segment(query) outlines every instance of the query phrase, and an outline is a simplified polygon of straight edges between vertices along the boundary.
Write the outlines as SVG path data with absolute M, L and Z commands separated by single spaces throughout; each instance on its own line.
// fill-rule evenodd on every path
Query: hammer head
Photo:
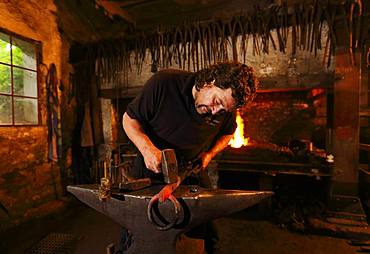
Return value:
M 178 166 L 176 156 L 174 149 L 166 149 L 162 150 L 162 161 L 161 159 L 162 172 L 164 176 L 164 179 L 165 183 L 173 183 L 177 182 L 178 178 Z

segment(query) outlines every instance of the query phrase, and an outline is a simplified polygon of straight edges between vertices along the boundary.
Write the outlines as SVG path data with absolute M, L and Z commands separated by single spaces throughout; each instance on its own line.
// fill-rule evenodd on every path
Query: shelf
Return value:
M 370 108 L 361 108 L 359 112 L 360 117 L 370 117 Z
M 294 175 L 317 176 L 327 176 L 329 177 L 333 175 L 333 169 L 331 165 L 316 165 L 305 163 L 276 162 L 245 161 L 238 160 L 234 160 L 216 159 L 215 161 L 217 162 L 219 171 L 230 172 L 240 172 L 257 173 L 269 175 L 274 176 L 282 174 L 289 175 Z
M 257 91 L 257 93 L 266 93 L 270 92 L 274 93 L 279 92 L 298 92 L 307 91 L 318 88 L 325 89 L 332 89 L 334 83 L 336 79 L 333 73 L 321 73 L 317 74 L 305 74 L 299 75 L 295 78 L 289 77 L 285 75 L 276 75 L 272 77 L 260 77 L 259 79 L 260 83 L 260 87 Z
M 360 170 L 364 172 L 370 176 L 370 166 L 366 164 L 360 164 L 359 167 Z
M 361 150 L 365 151 L 370 152 L 370 144 L 359 143 L 361 144 L 358 146 L 360 146 L 360 150 Z
M 281 175 L 300 175 L 304 176 L 321 177 L 332 177 L 333 175 L 332 173 L 320 172 L 315 170 L 311 171 L 303 171 L 298 169 L 282 170 L 273 170 L 253 169 L 249 168 L 245 169 L 239 168 L 234 168 L 231 167 L 227 168 L 218 168 L 218 171 L 223 172 L 237 172 L 244 173 L 242 172 L 249 173 L 254 173 L 268 175 L 272 176 Z

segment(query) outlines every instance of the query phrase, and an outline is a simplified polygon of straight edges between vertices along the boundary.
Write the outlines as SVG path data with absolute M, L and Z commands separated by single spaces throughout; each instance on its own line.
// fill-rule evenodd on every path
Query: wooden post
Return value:
M 347 47 L 343 47 L 336 50 L 335 65 L 335 71 L 336 75 L 342 78 L 335 83 L 334 90 L 334 113 L 333 126 L 334 130 L 333 147 L 333 152 L 335 157 L 334 166 L 334 174 L 332 188 L 332 194 L 351 195 L 358 195 L 358 171 L 359 149 L 359 105 L 360 83 L 360 75 L 361 53 L 355 53 L 354 58 L 357 65 L 352 65 L 349 53 Z

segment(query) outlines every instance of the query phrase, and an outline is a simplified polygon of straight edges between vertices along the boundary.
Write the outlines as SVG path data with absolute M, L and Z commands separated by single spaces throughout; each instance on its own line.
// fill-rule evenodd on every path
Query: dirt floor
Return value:
M 343 254 L 356 253 L 356 248 L 347 244 L 347 240 L 323 236 L 304 234 L 291 232 L 267 221 L 263 220 L 252 220 L 245 218 L 244 214 L 240 213 L 229 217 L 220 219 L 217 221 L 223 229 L 220 231 L 223 242 L 219 253 L 237 253 L 250 254 L 254 253 L 265 254 L 278 253 L 280 254 L 297 253 L 318 254 L 339 253 Z
M 261 218 L 259 209 L 253 207 L 227 217 L 216 220 L 216 225 L 220 235 L 219 251 L 216 253 L 255 254 L 287 254 L 300 253 L 325 254 L 338 253 L 342 254 L 357 253 L 359 248 L 348 245 L 348 240 L 324 236 L 305 234 L 292 232 L 270 222 L 268 218 Z M 108 218 L 70 197 L 67 202 L 66 206 L 63 210 L 45 217 L 35 220 L 3 232 L 0 236 L 0 253 L 30 253 L 30 250 L 44 238 L 52 233 L 61 233 L 74 236 L 77 240 L 72 252 L 78 254 L 101 254 L 106 253 L 106 247 L 112 243 L 118 246 L 120 227 Z M 198 244 L 203 242 L 202 241 L 182 241 L 183 244 L 181 253 L 194 253 L 188 251 L 200 248 L 187 248 L 186 244 Z

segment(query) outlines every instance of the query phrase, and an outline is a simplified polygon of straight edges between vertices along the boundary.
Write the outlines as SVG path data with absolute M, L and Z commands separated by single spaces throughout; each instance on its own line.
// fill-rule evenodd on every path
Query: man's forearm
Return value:
M 227 147 L 229 142 L 233 136 L 234 135 L 223 135 L 225 136 L 221 136 L 215 143 L 207 153 L 209 153 L 211 156 L 212 159 L 215 156 L 225 148 Z
M 210 150 L 207 151 L 202 157 L 202 163 L 203 169 L 206 169 L 209 163 L 212 159 L 214 157 L 227 146 L 233 135 L 223 135 L 225 136 L 221 136 L 215 143 Z
M 122 120 L 122 124 L 125 131 L 130 140 L 134 143 L 141 153 L 145 153 L 145 150 L 149 147 L 150 147 L 154 146 L 150 139 L 149 138 L 145 133 L 140 123 L 135 119 L 133 119 L 127 115 L 127 113 L 126 112 L 123 116 Z
M 160 172 L 160 166 L 161 154 L 160 150 L 156 148 L 144 131 L 140 123 L 135 119 L 133 119 L 125 113 L 122 119 L 122 124 L 125 131 L 130 140 L 134 143 L 143 156 L 147 168 L 152 170 L 157 173 Z

